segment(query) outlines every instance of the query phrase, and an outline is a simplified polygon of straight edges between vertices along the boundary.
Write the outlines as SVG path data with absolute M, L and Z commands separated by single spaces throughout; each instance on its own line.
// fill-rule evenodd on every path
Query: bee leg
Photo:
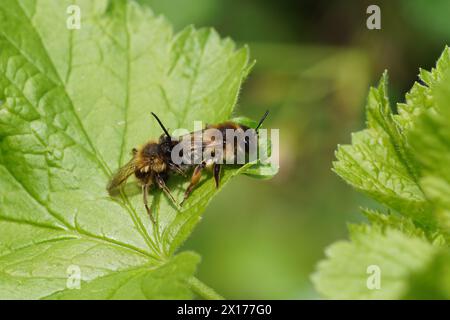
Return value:
M 149 183 L 148 185 L 147 183 L 142 186 L 143 197 L 144 205 L 149 216 L 153 224 L 157 224 L 156 223 L 150 209 L 148 205 L 148 199 Z
M 173 163 L 169 163 L 169 165 L 170 169 L 171 169 L 178 173 L 184 177 L 186 177 L 186 175 L 184 171 L 183 171 L 179 165 Z
M 133 148 L 132 151 L 132 155 L 136 155 L 138 151 L 136 148 Z
M 219 187 L 220 177 L 221 166 L 220 164 L 214 163 L 213 166 L 213 172 L 215 181 L 215 185 L 217 189 Z
M 204 160 L 202 163 L 197 166 L 194 170 L 193 174 L 191 178 L 190 184 L 186 190 L 184 196 L 184 198 L 181 204 L 179 205 L 183 205 L 184 201 L 187 199 L 194 188 L 198 183 L 201 177 L 201 173 L 204 168 L 205 168 L 206 164 L 206 163 Z
M 166 194 L 171 200 L 176 207 L 179 208 L 179 206 L 175 199 L 171 193 L 169 189 L 166 185 L 164 181 L 161 176 L 157 174 L 155 177 L 156 181 L 158 185 Z

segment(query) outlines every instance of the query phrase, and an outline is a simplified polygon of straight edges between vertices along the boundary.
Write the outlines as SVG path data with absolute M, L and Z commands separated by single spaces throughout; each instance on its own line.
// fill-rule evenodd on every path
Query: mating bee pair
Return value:
M 148 194 L 150 187 L 154 185 L 163 190 L 176 207 L 180 207 L 165 183 L 172 173 L 180 174 L 184 176 L 186 171 L 193 167 L 195 167 L 188 187 L 185 192 L 183 201 L 180 205 L 187 199 L 200 180 L 202 171 L 204 168 L 212 166 L 213 174 L 217 188 L 220 181 L 221 164 L 217 162 L 217 157 L 204 159 L 198 164 L 176 164 L 172 159 L 172 150 L 178 145 L 182 143 L 188 142 L 190 151 L 194 153 L 199 152 L 203 154 L 204 150 L 221 148 L 225 156 L 236 158 L 237 148 L 237 144 L 231 144 L 226 138 L 227 134 L 230 130 L 241 130 L 246 131 L 251 128 L 230 121 L 215 125 L 209 125 L 203 130 L 191 133 L 186 136 L 182 136 L 177 139 L 173 139 L 158 117 L 152 112 L 153 117 L 157 120 L 164 133 L 160 137 L 158 142 L 150 141 L 140 148 L 132 150 L 133 154 L 133 158 L 116 172 L 109 183 L 106 189 L 110 192 L 122 185 L 133 173 L 139 181 L 142 187 L 144 205 L 153 223 L 155 223 L 154 219 L 148 204 Z M 221 146 L 218 146 L 214 138 L 208 134 L 209 129 L 218 129 L 224 138 Z M 269 111 L 266 111 L 253 132 L 251 138 L 257 139 L 258 130 L 267 116 Z M 199 135 L 200 137 L 200 144 L 194 143 Z

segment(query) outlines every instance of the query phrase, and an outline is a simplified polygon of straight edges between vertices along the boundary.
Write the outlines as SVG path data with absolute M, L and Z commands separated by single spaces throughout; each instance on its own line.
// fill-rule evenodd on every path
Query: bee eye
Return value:
M 170 144 L 166 142 L 167 143 L 162 143 L 160 147 L 161 152 L 164 154 L 170 153 L 171 149 L 170 151 Z

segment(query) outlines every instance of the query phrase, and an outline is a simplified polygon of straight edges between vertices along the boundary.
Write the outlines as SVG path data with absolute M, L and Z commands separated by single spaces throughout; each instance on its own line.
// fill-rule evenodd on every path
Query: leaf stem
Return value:
M 186 280 L 191 290 L 199 296 L 207 300 L 225 300 L 225 298 L 220 295 L 213 289 L 209 287 L 198 279 L 193 276 Z

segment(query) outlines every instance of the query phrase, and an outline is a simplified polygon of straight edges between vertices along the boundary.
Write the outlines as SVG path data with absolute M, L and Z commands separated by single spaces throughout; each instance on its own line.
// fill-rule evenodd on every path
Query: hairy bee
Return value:
M 256 150 L 251 147 L 256 147 L 258 138 L 258 130 L 268 115 L 266 110 L 255 129 L 230 121 L 214 125 L 208 125 L 202 130 L 191 133 L 180 137 L 177 143 L 173 145 L 172 162 L 184 170 L 194 167 L 189 186 L 186 189 L 183 200 L 180 205 L 184 203 L 200 180 L 203 169 L 212 169 L 216 187 L 219 187 L 220 180 L 221 166 L 225 164 L 244 164 L 257 159 L 248 157 L 251 150 L 256 156 Z M 178 151 L 182 161 L 174 161 L 174 156 Z
M 175 139 L 170 135 L 158 117 L 152 112 L 153 117 L 157 120 L 164 133 L 160 137 L 158 141 L 150 141 L 141 147 L 132 151 L 133 155 L 132 159 L 115 173 L 108 184 L 107 189 L 110 194 L 125 182 L 133 173 L 140 183 L 142 188 L 144 205 L 153 223 L 155 222 L 148 204 L 148 193 L 151 186 L 156 186 L 164 192 L 178 209 L 179 206 L 166 184 L 170 174 L 177 173 L 185 176 L 185 172 L 191 168 L 194 170 L 180 206 L 184 203 L 200 180 L 203 169 L 212 168 L 216 186 L 219 187 L 221 166 L 225 158 L 227 164 L 234 164 L 239 155 L 248 155 L 252 144 L 258 139 L 258 130 L 267 116 L 269 111 L 265 112 L 255 129 L 229 121 L 215 125 L 208 125 L 202 130 L 193 132 Z M 189 158 L 188 161 L 178 161 L 173 155 L 178 153 L 182 160 Z M 247 163 L 250 159 L 245 158 L 240 164 Z M 200 157 L 199 161 L 195 160 Z
M 133 173 L 140 183 L 142 188 L 144 205 L 153 223 L 155 223 L 154 219 L 149 207 L 147 198 L 150 187 L 154 185 L 162 189 L 173 203 L 178 207 L 179 206 L 166 185 L 166 182 L 171 172 L 176 172 L 184 175 L 184 173 L 178 165 L 174 164 L 171 160 L 171 151 L 173 146 L 177 144 L 177 140 L 173 140 L 170 135 L 157 116 L 152 111 L 152 114 L 159 124 L 164 132 L 159 139 L 159 141 L 150 141 L 138 149 L 134 148 L 132 151 L 133 156 L 131 160 L 123 166 L 114 174 L 107 187 L 108 192 L 110 193 L 124 183 Z

